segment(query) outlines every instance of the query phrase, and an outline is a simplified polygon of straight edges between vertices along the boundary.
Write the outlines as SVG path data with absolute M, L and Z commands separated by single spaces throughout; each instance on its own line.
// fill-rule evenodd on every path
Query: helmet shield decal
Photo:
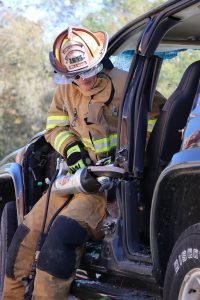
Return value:
M 88 60 L 87 53 L 86 53 L 84 45 L 80 43 L 71 42 L 67 42 L 62 48 L 61 46 L 61 62 L 67 67 L 68 71 L 72 71 L 82 69 L 80 68 L 88 67 Z

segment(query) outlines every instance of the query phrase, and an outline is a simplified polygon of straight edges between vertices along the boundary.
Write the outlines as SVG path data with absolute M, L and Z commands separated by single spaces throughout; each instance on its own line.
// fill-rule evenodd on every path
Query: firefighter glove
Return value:
M 83 168 L 92 164 L 92 163 L 87 151 L 84 148 L 83 144 L 80 142 L 76 142 L 72 143 L 65 148 L 66 161 L 69 168 L 72 173 L 75 173 L 76 171 L 77 170 Z

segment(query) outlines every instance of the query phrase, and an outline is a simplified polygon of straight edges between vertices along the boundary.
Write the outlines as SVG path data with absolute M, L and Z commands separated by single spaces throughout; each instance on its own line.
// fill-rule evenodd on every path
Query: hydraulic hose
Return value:
M 31 300 L 34 287 L 34 282 L 36 273 L 36 269 L 38 257 L 43 244 L 46 236 L 45 231 L 46 222 L 47 218 L 49 205 L 50 197 L 52 186 L 57 176 L 59 171 L 58 166 L 56 167 L 56 171 L 53 176 L 51 180 L 48 188 L 46 202 L 44 214 L 43 221 L 37 244 L 35 255 L 35 258 L 32 267 L 31 271 L 28 277 L 24 277 L 22 280 L 26 288 L 24 296 L 24 300 Z M 64 207 L 63 204 L 62 207 Z

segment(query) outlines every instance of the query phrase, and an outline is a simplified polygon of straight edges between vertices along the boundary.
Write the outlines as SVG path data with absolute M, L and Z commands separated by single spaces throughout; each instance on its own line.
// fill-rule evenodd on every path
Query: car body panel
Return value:
M 154 263 L 154 273 L 159 283 L 163 285 L 165 271 L 166 269 L 168 259 L 175 242 L 180 234 L 191 225 L 199 222 L 199 212 L 200 207 L 198 199 L 198 182 L 200 179 L 200 134 L 199 130 L 200 126 L 200 105 L 199 88 L 198 88 L 188 120 L 185 128 L 183 128 L 183 137 L 180 151 L 173 156 L 169 166 L 163 171 L 158 179 L 154 192 L 152 203 L 150 229 L 151 247 L 152 258 Z M 179 192 L 179 197 L 176 196 L 176 191 L 171 192 L 171 199 L 164 196 L 167 195 L 166 187 L 177 190 L 177 181 L 184 192 L 184 194 Z M 170 206 L 173 202 L 179 212 L 178 216 Z M 173 233 L 169 242 L 169 237 L 164 237 L 163 232 Z M 161 213 L 162 208 L 164 208 L 165 212 Z M 163 220 L 167 220 L 165 225 L 162 220 Z
M 16 202 L 17 213 L 19 217 L 18 220 L 18 224 L 20 224 L 23 220 L 23 214 L 24 216 L 23 207 L 24 202 L 23 193 L 23 179 L 22 170 L 21 166 L 17 163 L 9 163 L 0 167 L 0 186 L 3 191 L 1 189 L 1 195 L 5 203 L 12 200 L 15 200 Z M 8 186 L 5 186 L 7 182 Z

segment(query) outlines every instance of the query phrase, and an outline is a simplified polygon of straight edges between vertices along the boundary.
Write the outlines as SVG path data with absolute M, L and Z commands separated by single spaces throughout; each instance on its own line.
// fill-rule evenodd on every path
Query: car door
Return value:
M 129 68 L 129 74 L 125 88 L 121 107 L 118 131 L 118 147 L 116 157 L 118 163 L 125 168 L 129 175 L 128 180 L 124 180 L 119 187 L 123 205 L 123 245 L 126 250 L 126 256 L 130 259 L 134 256 L 139 247 L 139 227 L 137 207 L 141 197 L 141 181 L 143 174 L 145 157 L 146 139 L 148 116 L 148 112 L 151 110 L 157 82 L 163 58 L 158 56 L 155 52 L 159 43 L 168 31 L 181 21 L 181 18 L 176 18 L 171 15 L 198 1 L 177 1 L 175 4 L 174 1 L 170 1 L 165 5 L 151 15 L 141 21 L 145 27 L 143 32 L 138 39 L 135 48 L 131 50 L 134 55 Z M 113 47 L 117 44 L 117 39 Z M 118 44 L 120 40 L 118 37 Z M 128 32 L 126 27 L 126 33 Z

